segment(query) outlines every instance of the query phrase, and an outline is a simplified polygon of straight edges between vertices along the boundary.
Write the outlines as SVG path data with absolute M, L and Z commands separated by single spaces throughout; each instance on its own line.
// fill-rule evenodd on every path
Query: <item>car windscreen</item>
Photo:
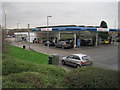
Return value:
M 89 56 L 83 56 L 82 59 L 85 60 L 91 60 Z

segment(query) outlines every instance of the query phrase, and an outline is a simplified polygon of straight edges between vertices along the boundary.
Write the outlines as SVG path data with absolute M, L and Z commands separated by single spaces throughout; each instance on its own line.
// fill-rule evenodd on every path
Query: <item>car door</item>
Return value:
M 57 45 L 57 47 L 61 47 L 61 42 L 58 42 Z
M 60 46 L 61 47 L 63 47 L 64 42 L 62 40 Z
M 73 55 L 69 55 L 66 59 L 66 64 L 72 65 L 72 63 Z
M 79 56 L 75 55 L 74 54 L 72 61 L 73 66 L 77 66 L 75 65 L 80 64 L 80 60 Z
M 58 47 L 62 47 L 62 41 L 61 40 L 58 44 Z

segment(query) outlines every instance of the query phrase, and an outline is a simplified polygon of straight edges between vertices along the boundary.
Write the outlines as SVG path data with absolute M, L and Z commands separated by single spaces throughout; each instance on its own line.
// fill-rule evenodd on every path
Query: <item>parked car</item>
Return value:
M 108 40 L 104 40 L 103 38 L 102 43 L 103 44 L 109 44 L 109 41 Z
M 55 43 L 51 40 L 46 40 L 44 41 L 43 42 L 43 43 L 46 47 L 48 44 L 49 42 L 49 46 L 55 46 Z
M 14 38 L 10 35 L 7 35 L 7 38 Z
M 81 46 L 92 46 L 93 44 L 91 39 L 82 39 L 81 42 Z
M 71 65 L 77 68 L 78 67 L 80 67 L 86 65 L 92 65 L 92 59 L 88 56 L 84 54 L 71 54 L 73 55 L 69 55 L 67 56 L 62 58 L 62 64 L 65 65 L 66 64 Z
M 73 48 L 74 46 L 73 42 L 69 41 L 59 41 L 56 45 L 56 47 L 65 48 Z

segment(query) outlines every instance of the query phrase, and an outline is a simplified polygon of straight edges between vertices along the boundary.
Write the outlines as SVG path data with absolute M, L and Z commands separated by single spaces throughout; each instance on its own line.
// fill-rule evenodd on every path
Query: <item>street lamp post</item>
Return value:
M 118 19 L 114 18 L 114 29 L 116 29 L 116 20 Z
M 20 23 L 17 23 L 17 29 L 18 31 L 18 27 Z
M 114 38 L 116 43 L 117 39 L 116 37 L 118 37 L 118 32 L 117 21 L 117 17 L 115 17 L 114 20 L 114 29 L 117 29 L 117 33 Z
M 28 24 L 28 47 L 30 51 L 30 24 Z
M 53 17 L 51 16 L 47 16 L 47 42 L 48 52 L 49 55 L 49 40 L 48 42 L 49 38 L 49 33 L 48 32 L 49 32 L 48 28 L 49 22 L 49 17 Z
M 115 35 L 116 34 L 112 33 L 112 43 L 115 44 L 116 38 L 115 40 Z M 116 22 L 117 18 L 116 17 L 112 18 L 114 19 L 114 29 L 118 29 L 116 27 L 117 20 Z
M 48 30 L 49 32 L 48 28 L 49 24 L 49 17 L 53 17 L 51 16 L 47 16 L 47 40 L 49 40 L 49 35 Z M 48 45 L 49 47 L 49 44 Z
M 49 38 L 48 30 L 49 22 L 49 17 L 53 17 L 51 16 L 47 16 L 47 41 Z
M 5 31 L 6 29 L 6 12 L 8 11 L 4 10 L 4 14 L 5 20 Z
M 7 50 L 5 46 L 4 45 L 6 44 L 5 40 L 6 34 L 7 25 L 6 27 L 6 15 L 7 11 L 6 10 L 2 11 L 4 12 L 4 21 L 5 19 L 4 23 L 5 25 L 4 26 L 3 37 L 4 35 L 3 40 L 3 42 L 4 46 L 3 44 L 4 48 L 3 46 L 4 49 L 3 50 L 5 53 Z M 5 50 L 6 51 L 4 51 L 4 50 Z
M 5 19 L 4 23 L 5 21 L 4 25 L 5 23 L 4 27 L 5 31 L 4 29 L 4 36 L 5 34 L 4 38 L 5 38 L 6 34 L 6 28 L 7 30 L 6 21 L 6 15 L 7 11 L 5 9 L 4 12 L 4 19 Z
M 17 27 L 16 32 L 19 32 L 18 27 L 19 23 L 17 23 Z M 19 45 L 19 40 L 18 42 L 18 47 Z M 19 37 L 16 38 L 18 39 Z M 19 35 L 18 33 L 17 37 L 18 35 Z

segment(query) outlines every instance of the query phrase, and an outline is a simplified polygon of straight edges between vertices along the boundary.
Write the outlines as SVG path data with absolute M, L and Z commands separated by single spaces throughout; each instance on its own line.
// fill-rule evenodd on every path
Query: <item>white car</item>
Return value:
M 62 58 L 62 64 L 65 65 L 66 64 L 71 65 L 77 68 L 78 67 L 80 67 L 86 65 L 92 65 L 92 59 L 88 56 L 85 54 L 71 54 L 73 55 L 69 55 L 67 56 Z

